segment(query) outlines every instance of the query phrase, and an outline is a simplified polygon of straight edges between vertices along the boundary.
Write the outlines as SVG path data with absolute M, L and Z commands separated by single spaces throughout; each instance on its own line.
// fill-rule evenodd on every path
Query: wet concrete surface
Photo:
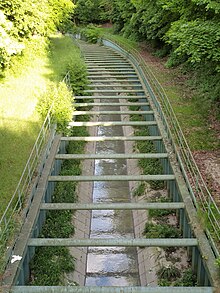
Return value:
M 93 247 L 88 249 L 87 263 L 86 286 L 136 286 L 140 285 L 136 248 L 110 247 Z M 90 238 L 134 238 L 133 220 L 131 211 L 125 211 L 104 210 L 100 211 L 92 211 Z M 129 183 L 125 181 L 121 182 L 94 182 L 93 191 L 93 202 L 130 202 L 130 198 Z M 127 169 L 126 160 L 122 159 L 107 159 L 103 160 L 95 160 L 95 176 L 104 175 L 127 175 Z M 102 153 L 106 154 L 123 153 L 125 152 L 124 142 L 116 141 L 106 142 L 96 142 L 96 154 Z M 98 127 L 97 136 L 123 136 L 123 130 L 121 126 L 105 127 Z M 99 115 L 99 121 L 121 121 L 121 115 Z M 120 106 L 114 106 L 110 110 L 120 110 Z M 107 106 L 99 110 L 109 110 Z M 108 102 L 107 100 L 102 102 Z

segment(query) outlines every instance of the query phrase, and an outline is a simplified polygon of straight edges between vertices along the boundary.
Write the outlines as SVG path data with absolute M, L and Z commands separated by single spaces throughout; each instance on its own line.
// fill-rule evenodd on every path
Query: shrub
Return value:
M 83 35 L 89 43 L 97 43 L 98 40 L 100 36 L 100 32 L 99 31 L 95 26 L 91 25 L 87 26 L 84 30 L 83 28 L 82 32 Z
M 143 234 L 144 234 L 146 238 L 176 238 L 180 237 L 180 230 L 177 228 L 173 226 L 171 226 L 167 224 L 156 224 L 148 222 L 145 224 L 145 228 Z
M 74 59 L 71 59 L 67 67 L 67 71 L 69 72 L 70 76 L 70 84 L 74 95 L 78 96 L 83 95 L 88 83 L 87 74 L 87 70 L 85 65 L 82 59 L 76 56 L 75 55 Z
M 65 130 L 68 123 L 68 122 L 72 120 L 73 112 L 74 108 L 73 107 L 73 99 L 71 91 L 67 88 L 67 86 L 64 82 L 60 82 L 56 88 L 53 84 L 46 92 L 46 93 L 41 96 L 38 102 L 37 109 L 40 114 L 43 118 L 45 118 L 49 110 L 50 109 L 51 109 L 52 119 L 57 123 L 57 127 L 58 131 L 62 131 L 61 132 Z

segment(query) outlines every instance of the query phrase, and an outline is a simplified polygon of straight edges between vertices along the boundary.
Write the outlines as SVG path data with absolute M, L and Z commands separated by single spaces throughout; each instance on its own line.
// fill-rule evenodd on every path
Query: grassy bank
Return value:
M 0 80 L 0 146 L 1 150 L 0 155 L 0 216 L 1 216 L 9 201 L 16 187 L 36 138 L 42 121 L 35 110 L 37 102 L 40 96 L 45 92 L 47 87 L 52 84 L 56 85 L 62 78 L 66 71 L 70 59 L 73 59 L 78 51 L 71 38 L 60 35 L 54 35 L 48 41 L 41 37 L 35 38 L 27 43 L 23 55 L 14 59 L 11 68 L 5 73 L 5 77 Z

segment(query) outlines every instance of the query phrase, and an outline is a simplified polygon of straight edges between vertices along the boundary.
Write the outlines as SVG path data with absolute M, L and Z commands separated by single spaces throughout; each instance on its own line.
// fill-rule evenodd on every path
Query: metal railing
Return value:
M 202 220 L 205 223 L 206 231 L 217 258 L 220 256 L 220 211 L 199 170 L 186 139 L 184 135 L 168 97 L 163 88 L 155 76 L 151 69 L 137 50 L 129 45 L 115 40 L 114 37 L 107 35 L 105 39 L 108 41 L 112 42 L 125 50 L 125 54 L 135 63 L 140 73 L 142 72 L 146 82 L 145 84 L 150 94 L 152 100 L 161 118 L 169 140 L 172 145 L 182 173 L 194 204 L 199 214 L 201 214 Z
M 12 247 L 5 251 L 5 246 L 8 241 L 12 243 L 20 229 L 25 219 L 31 204 L 31 202 L 34 196 L 34 192 L 37 186 L 43 167 L 44 162 L 48 154 L 55 132 L 55 127 L 51 121 L 51 111 L 50 109 L 47 115 L 40 130 L 37 138 L 21 176 L 15 191 L 2 216 L 0 220 L 0 248 L 1 258 L 4 254 L 7 260 L 7 255 L 10 255 L 10 251 Z

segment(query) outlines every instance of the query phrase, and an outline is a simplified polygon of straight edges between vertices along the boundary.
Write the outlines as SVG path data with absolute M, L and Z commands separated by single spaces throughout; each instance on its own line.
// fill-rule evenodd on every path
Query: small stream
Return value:
M 136 248 L 130 247 L 90 247 L 88 251 L 87 271 L 86 280 L 86 286 L 140 286 Z M 93 211 L 92 213 L 90 238 L 134 238 L 132 211 L 124 211 L 104 210 L 102 211 Z M 130 202 L 130 195 L 128 182 L 98 182 L 94 182 L 93 199 L 93 203 L 120 202 Z M 108 159 L 95 161 L 95 175 L 127 175 L 127 169 L 126 160 Z M 96 142 L 96 154 L 103 154 L 124 153 L 124 141 L 110 141 L 106 142 Z M 98 136 L 123 136 L 123 130 L 121 126 L 105 127 L 98 127 Z M 99 121 L 121 121 L 120 115 L 99 115 Z M 120 110 L 120 106 L 111 107 L 112 110 Z M 109 107 L 102 107 L 102 110 L 109 110 Z M 104 102 L 110 102 L 107 100 Z

